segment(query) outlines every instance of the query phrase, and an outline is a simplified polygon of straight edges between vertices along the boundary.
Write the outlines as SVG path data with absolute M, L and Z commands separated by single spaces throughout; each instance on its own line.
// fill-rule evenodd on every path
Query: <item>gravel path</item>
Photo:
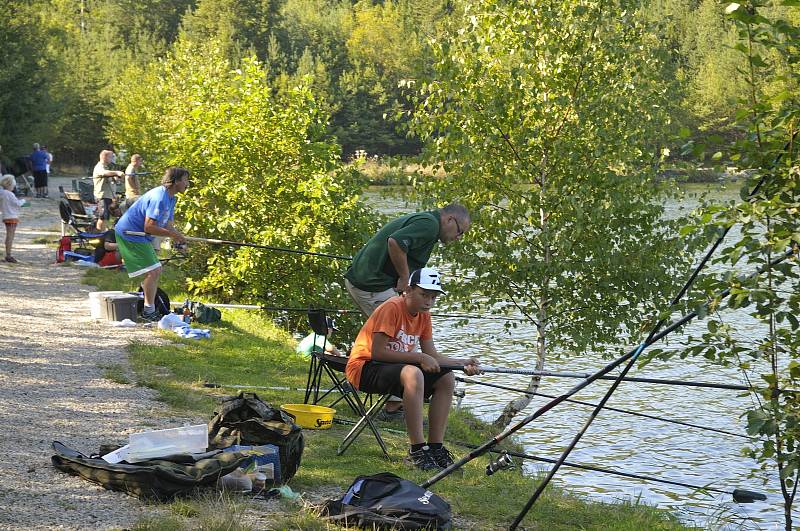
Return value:
M 30 199 L 31 207 L 23 208 L 14 248 L 19 264 L 0 263 L 0 422 L 3 432 L 0 442 L 0 529 L 128 529 L 139 517 L 159 511 L 159 507 L 143 505 L 128 495 L 115 493 L 55 470 L 50 463 L 52 441 L 58 440 L 84 453 L 96 452 L 102 443 L 124 443 L 131 432 L 197 423 L 206 419 L 178 418 L 155 400 L 152 390 L 113 382 L 104 378 L 105 367 L 129 368 L 126 347 L 130 340 L 160 341 L 152 328 L 118 329 L 89 318 L 87 293 L 93 289 L 79 282 L 84 270 L 55 263 L 55 248 L 33 241 L 42 238 L 57 239 L 59 227 L 57 201 L 53 199 Z M 51 197 L 56 186 L 60 183 L 54 178 L 51 182 Z

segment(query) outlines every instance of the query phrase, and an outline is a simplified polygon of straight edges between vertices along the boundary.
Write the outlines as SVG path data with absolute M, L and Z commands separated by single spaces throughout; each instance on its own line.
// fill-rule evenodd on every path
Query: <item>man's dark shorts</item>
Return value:
M 400 374 L 405 364 L 401 363 L 389 363 L 373 361 L 369 361 L 364 364 L 362 368 L 359 386 L 359 390 L 366 393 L 389 394 L 399 397 L 403 397 L 403 388 L 400 382 Z M 424 398 L 428 399 L 432 396 L 434 384 L 441 378 L 452 371 L 448 368 L 436 373 L 423 372 L 424 380 Z
M 110 198 L 103 198 L 98 201 L 98 210 L 97 217 L 102 220 L 107 221 L 111 219 L 111 205 L 114 201 Z
M 38 170 L 32 172 L 34 179 L 34 187 L 38 188 L 42 188 L 47 187 L 48 181 L 48 175 L 46 170 Z

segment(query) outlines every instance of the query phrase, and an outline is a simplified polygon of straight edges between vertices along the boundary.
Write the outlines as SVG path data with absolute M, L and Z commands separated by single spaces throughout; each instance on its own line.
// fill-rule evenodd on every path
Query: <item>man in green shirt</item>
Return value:
M 345 275 L 345 286 L 358 307 L 367 317 L 381 304 L 396 294 L 406 291 L 410 271 L 425 267 L 433 250 L 438 242 L 446 244 L 460 239 L 470 228 L 471 220 L 467 209 L 456 203 L 436 210 L 409 214 L 393 220 L 380 229 L 355 256 L 350 267 Z
M 470 214 L 464 206 L 455 203 L 436 210 L 409 214 L 392 220 L 377 232 L 355 256 L 345 276 L 345 285 L 351 297 L 367 318 L 384 302 L 394 296 L 407 290 L 410 272 L 426 267 L 431 254 L 437 243 L 447 244 L 461 238 L 471 225 Z M 402 416 L 402 399 L 391 396 L 378 420 L 399 420 Z

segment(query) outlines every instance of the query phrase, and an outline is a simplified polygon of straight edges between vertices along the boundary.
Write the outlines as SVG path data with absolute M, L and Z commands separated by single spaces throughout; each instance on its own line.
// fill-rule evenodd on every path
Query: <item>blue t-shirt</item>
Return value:
M 135 202 L 129 208 L 116 224 L 115 231 L 119 237 L 132 242 L 152 242 L 154 236 L 137 236 L 125 235 L 125 231 L 144 232 L 145 217 L 153 219 L 159 227 L 166 227 L 167 223 L 174 219 L 174 210 L 176 203 L 176 196 L 170 197 L 165 186 L 159 186 L 148 191 Z
M 48 159 L 49 158 L 47 152 L 43 150 L 36 150 L 31 153 L 30 158 L 32 163 L 32 167 L 33 171 L 46 171 L 47 167 Z

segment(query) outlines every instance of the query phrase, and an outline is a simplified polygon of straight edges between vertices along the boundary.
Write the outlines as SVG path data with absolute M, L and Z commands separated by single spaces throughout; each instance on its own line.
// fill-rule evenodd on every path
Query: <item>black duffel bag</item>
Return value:
M 51 458 L 54 467 L 60 471 L 79 476 L 110 490 L 125 492 L 145 500 L 169 501 L 176 495 L 190 492 L 198 487 L 214 485 L 218 478 L 232 472 L 252 456 L 243 453 L 215 451 L 202 454 L 184 454 L 143 461 L 133 464 L 124 463 L 111 464 L 98 457 L 89 457 L 56 441 L 51 444 L 55 453 Z
M 451 509 L 449 504 L 439 496 L 409 481 L 390 473 L 381 473 L 374 475 L 357 477 L 341 500 L 330 500 L 323 506 L 321 515 L 331 521 L 346 526 L 355 526 L 371 529 L 394 529 L 409 530 L 432 529 L 451 529 Z
M 279 452 L 281 478 L 276 478 L 276 483 L 284 483 L 294 476 L 300 465 L 304 444 L 302 429 L 284 412 L 265 403 L 254 393 L 241 392 L 236 396 L 228 397 L 222 403 L 218 411 L 208 425 L 209 448 L 221 449 L 236 445 L 250 445 L 255 446 L 270 444 L 278 446 Z

